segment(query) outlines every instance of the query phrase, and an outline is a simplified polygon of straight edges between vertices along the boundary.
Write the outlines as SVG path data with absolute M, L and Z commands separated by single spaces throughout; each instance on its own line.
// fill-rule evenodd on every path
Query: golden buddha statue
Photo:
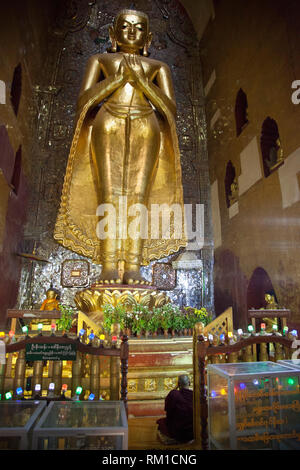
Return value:
M 47 290 L 46 294 L 46 298 L 43 302 L 40 308 L 41 311 L 46 311 L 59 310 L 59 302 L 57 299 L 58 294 L 57 293 L 55 290 L 50 288 L 50 289 Z
M 58 293 L 51 287 L 47 290 L 46 295 L 46 299 L 43 301 L 41 306 L 39 310 L 42 311 L 47 311 L 60 310 L 59 308 Z M 52 319 L 40 318 L 36 318 L 38 319 L 33 319 L 30 323 L 30 325 L 32 329 L 36 329 L 38 324 L 42 322 L 44 328 L 45 326 L 50 328 L 50 325 L 56 321 Z
M 234 203 L 238 201 L 239 190 L 238 186 L 238 182 L 236 177 L 234 177 L 234 179 L 230 186 L 230 191 L 229 198 L 230 206 L 234 204 Z
M 266 303 L 265 309 L 278 309 L 278 305 L 275 299 L 275 296 L 269 293 L 266 293 L 264 298 Z
M 146 207 L 149 212 L 153 204 L 180 205 L 183 215 L 183 196 L 180 159 L 175 121 L 176 107 L 170 70 L 166 64 L 148 57 L 148 51 L 152 36 L 147 15 L 134 10 L 121 10 L 110 29 L 111 49 L 108 53 L 93 55 L 88 61 L 77 104 L 77 121 L 67 166 L 60 208 L 53 237 L 65 247 L 90 258 L 94 262 L 102 265 L 100 282 L 109 283 L 141 284 L 145 283 L 140 273 L 140 266 L 173 253 L 186 245 L 185 235 L 175 236 L 171 226 L 171 237 L 150 237 L 150 222 L 146 227 L 147 236 L 129 237 L 126 230 L 134 214 L 125 212 L 125 218 L 118 213 L 116 217 L 116 233 L 107 233 L 101 239 L 97 230 L 100 216 L 104 216 L 105 206 L 112 205 L 118 211 L 121 201 L 126 201 L 126 208 Z

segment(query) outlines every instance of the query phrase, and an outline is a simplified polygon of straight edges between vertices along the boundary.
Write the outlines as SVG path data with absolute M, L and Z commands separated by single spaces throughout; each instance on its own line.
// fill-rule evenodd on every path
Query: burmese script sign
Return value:
M 270 447 L 280 449 L 300 449 L 300 429 L 299 425 L 300 413 L 300 397 L 298 377 L 294 376 L 283 379 L 277 379 L 276 384 L 273 388 L 254 391 L 245 389 L 236 393 L 236 400 L 237 408 L 241 411 L 243 405 L 247 407 L 247 414 L 242 416 L 239 412 L 236 427 L 238 434 L 237 440 L 244 443 L 256 443 L 257 447 L 260 443 L 268 448 Z M 277 447 L 272 447 L 272 442 L 277 442 Z
M 76 360 L 77 346 L 76 344 L 68 343 L 70 344 L 57 342 L 55 343 L 32 343 L 26 344 L 26 361 L 72 361 Z

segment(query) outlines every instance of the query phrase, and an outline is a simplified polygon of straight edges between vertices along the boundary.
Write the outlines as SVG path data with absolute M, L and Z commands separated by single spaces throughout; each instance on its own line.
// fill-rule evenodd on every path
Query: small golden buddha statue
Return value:
M 275 300 L 275 296 L 269 293 L 266 293 L 264 298 L 265 300 L 266 305 L 264 309 L 269 310 L 267 309 L 274 310 L 278 309 L 278 305 Z M 273 326 L 278 324 L 277 318 L 264 318 L 263 321 L 265 322 L 266 326 L 266 332 L 272 332 Z
M 283 154 L 283 150 L 282 148 L 280 139 L 278 138 L 275 145 L 271 147 L 269 153 L 269 157 L 266 161 L 266 163 L 268 167 L 270 172 L 275 170 L 277 168 L 282 164 L 284 159 Z
M 57 300 L 58 294 L 51 286 L 47 291 L 46 294 L 46 299 L 43 301 L 41 306 L 39 310 L 42 311 L 48 311 L 59 310 L 59 301 Z M 35 319 L 30 322 L 31 328 L 36 329 L 36 326 L 40 323 L 44 324 L 43 325 L 43 326 L 50 327 L 50 325 L 56 320 L 48 319 L 43 318 L 41 321 L 41 318 L 36 318 L 38 319 Z
M 265 300 L 266 304 L 265 309 L 277 309 L 278 307 L 278 305 L 275 300 L 275 296 L 269 293 L 266 293 L 265 296 Z
M 59 303 L 57 299 L 58 294 L 57 293 L 55 290 L 50 288 L 50 289 L 47 290 L 46 294 L 46 298 L 43 302 L 40 308 L 40 310 L 47 311 L 55 310 L 59 310 Z
M 93 55 L 88 61 L 77 104 L 77 122 L 67 166 L 60 208 L 53 237 L 65 247 L 90 258 L 96 263 L 102 264 L 100 283 L 146 284 L 140 273 L 140 266 L 169 255 L 186 246 L 185 234 L 176 237 L 172 236 L 150 237 L 150 222 L 145 236 L 130 237 L 127 230 L 134 214 L 125 211 L 125 217 L 119 215 L 120 201 L 126 201 L 126 208 L 146 207 L 149 212 L 154 204 L 180 205 L 184 215 L 180 159 L 175 121 L 176 107 L 170 69 L 166 64 L 147 56 L 152 37 L 147 14 L 133 10 L 122 10 L 116 17 L 113 25 L 110 29 L 111 49 L 109 53 Z M 116 209 L 115 230 L 109 230 L 99 235 L 99 217 L 104 217 L 104 212 L 110 210 L 111 206 Z
M 236 176 L 230 186 L 230 191 L 229 198 L 230 206 L 237 202 L 238 198 L 238 182 Z

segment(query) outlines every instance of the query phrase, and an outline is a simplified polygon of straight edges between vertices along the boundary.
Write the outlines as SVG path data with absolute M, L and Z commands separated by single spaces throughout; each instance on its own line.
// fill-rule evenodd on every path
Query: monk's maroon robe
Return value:
M 183 389 L 181 390 L 172 390 L 167 396 L 165 400 L 165 404 L 166 418 L 162 418 L 157 421 L 161 432 L 166 435 L 181 442 L 186 442 L 193 439 L 193 391 L 188 389 Z

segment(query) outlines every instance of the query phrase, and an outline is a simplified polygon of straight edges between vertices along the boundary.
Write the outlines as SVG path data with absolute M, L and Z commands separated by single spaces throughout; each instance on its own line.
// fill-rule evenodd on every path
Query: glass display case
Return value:
M 293 369 L 300 370 L 300 359 L 291 359 L 287 360 L 287 359 L 285 360 L 280 360 L 276 362 L 279 364 L 281 364 L 292 368 Z
M 5 401 L 0 402 L 0 450 L 27 450 L 31 448 L 32 429 L 38 418 L 46 406 L 46 401 L 39 401 L 21 400 L 19 401 Z
M 33 431 L 33 449 L 50 450 L 89 450 L 93 449 L 100 450 L 117 450 L 128 449 L 128 427 L 126 413 L 123 401 L 101 401 L 97 402 L 91 401 L 62 401 L 60 402 L 51 402 L 39 421 Z
M 300 450 L 300 394 L 299 389 L 300 371 L 279 363 L 269 362 L 248 362 L 250 363 L 211 364 L 207 366 L 209 444 L 211 449 L 257 450 L 261 449 L 282 450 Z

